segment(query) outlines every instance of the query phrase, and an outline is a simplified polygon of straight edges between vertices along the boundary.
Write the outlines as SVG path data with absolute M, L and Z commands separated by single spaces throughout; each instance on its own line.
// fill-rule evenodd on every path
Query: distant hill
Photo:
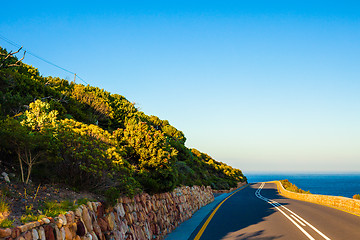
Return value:
M 246 180 L 241 171 L 218 161 L 195 149 L 190 149 L 184 146 L 186 139 L 183 133 L 174 127 L 166 120 L 162 120 L 155 116 L 149 116 L 140 111 L 124 97 L 118 94 L 113 94 L 97 87 L 86 86 L 55 77 L 43 77 L 36 68 L 19 62 L 17 66 L 9 66 L 17 62 L 16 57 L 6 57 L 8 53 L 0 47 L 0 122 L 0 168 L 16 174 L 23 182 L 30 181 L 63 183 L 75 189 L 85 189 L 106 195 L 117 196 L 121 194 L 133 195 L 141 191 L 152 193 L 169 191 L 180 185 L 208 185 L 215 189 L 228 189 L 235 186 L 237 182 Z

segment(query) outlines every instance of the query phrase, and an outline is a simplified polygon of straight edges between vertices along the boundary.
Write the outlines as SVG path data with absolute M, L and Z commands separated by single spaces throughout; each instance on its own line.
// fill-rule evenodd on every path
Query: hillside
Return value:
M 162 120 L 155 116 L 149 116 L 139 110 L 123 96 L 111 93 L 97 87 L 86 86 L 55 77 L 43 77 L 36 68 L 19 62 L 19 66 L 9 66 L 17 61 L 16 57 L 5 58 L 7 54 L 6 50 L 0 47 L 0 123 L 0 168 L 9 173 L 13 173 L 22 182 L 60 183 L 70 187 L 75 190 L 85 189 L 112 199 L 124 194 L 131 195 L 144 191 L 154 193 L 169 191 L 180 185 L 205 185 L 217 189 L 228 189 L 236 186 L 237 182 L 246 180 L 241 171 L 221 162 L 216 161 L 206 154 L 194 149 L 190 149 L 185 146 L 186 139 L 183 133 L 174 127 L 166 120 Z

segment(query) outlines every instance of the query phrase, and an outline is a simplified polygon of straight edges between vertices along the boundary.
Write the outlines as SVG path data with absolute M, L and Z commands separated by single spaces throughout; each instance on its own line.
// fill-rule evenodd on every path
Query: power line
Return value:
M 25 49 L 21 49 L 21 51 L 25 51 L 29 54 L 36 58 L 37 58 L 47 63 L 64 71 L 70 73 L 74 75 L 86 84 L 89 85 L 85 80 L 75 73 L 60 66 L 45 59 L 33 53 L 32 52 Z M 2 39 L 8 43 L 16 47 L 20 48 L 22 46 L 18 44 L 5 37 L 0 34 L 0 39 Z

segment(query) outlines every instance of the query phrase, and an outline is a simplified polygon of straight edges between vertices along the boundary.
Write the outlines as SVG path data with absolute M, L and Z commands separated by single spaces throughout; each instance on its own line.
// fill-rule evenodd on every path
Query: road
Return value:
M 250 185 L 242 190 L 237 192 L 223 202 L 212 217 L 207 218 L 207 227 L 205 220 L 192 235 L 189 239 L 213 240 L 224 239 L 228 240 L 233 239 L 240 239 L 253 240 L 257 239 L 266 240 L 309 240 L 328 239 L 335 240 L 360 240 L 360 217 L 332 208 L 316 204 L 285 198 L 278 194 L 275 183 L 256 183 Z

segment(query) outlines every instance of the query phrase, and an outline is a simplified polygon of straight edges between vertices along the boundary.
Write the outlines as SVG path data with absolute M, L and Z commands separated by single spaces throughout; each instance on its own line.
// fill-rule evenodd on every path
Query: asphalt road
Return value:
M 220 206 L 211 219 L 200 238 L 199 230 L 205 225 L 201 224 L 189 239 L 213 240 L 224 239 L 242 239 L 251 240 L 255 239 L 268 240 L 278 239 L 293 240 L 321 239 L 344 240 L 360 240 L 360 217 L 335 209 L 311 203 L 286 198 L 279 195 L 274 183 L 258 183 L 250 185 L 244 189 L 236 193 L 229 198 Z

